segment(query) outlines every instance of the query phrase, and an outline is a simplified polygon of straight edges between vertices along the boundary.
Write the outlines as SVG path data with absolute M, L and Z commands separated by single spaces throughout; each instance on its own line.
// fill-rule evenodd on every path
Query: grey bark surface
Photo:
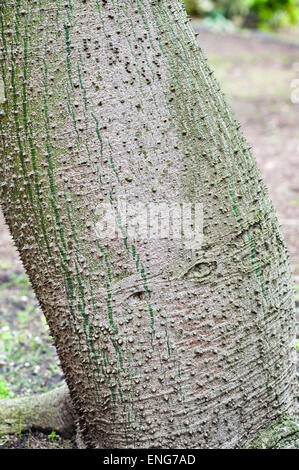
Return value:
M 295 316 L 293 292 L 287 252 L 275 213 L 254 158 L 199 46 L 180 0 L 49 1 L 3 0 L 0 11 L 2 88 L 0 110 L 1 159 L 0 174 L 1 202 L 4 214 L 51 331 L 79 421 L 80 437 L 87 447 L 118 448 L 234 448 L 250 442 L 258 432 L 282 415 L 294 413 L 295 361 Z M 118 198 L 125 196 L 129 204 L 156 202 L 189 202 L 202 204 L 204 209 L 204 240 L 200 250 L 189 250 L 176 240 L 137 240 L 134 244 L 124 231 L 124 239 L 104 240 L 97 238 L 95 227 L 101 220 L 101 205 L 116 206 Z

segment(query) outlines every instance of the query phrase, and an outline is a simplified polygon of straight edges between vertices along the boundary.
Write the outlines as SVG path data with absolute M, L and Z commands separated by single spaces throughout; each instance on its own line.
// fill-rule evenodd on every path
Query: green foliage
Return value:
M 54 444 L 55 442 L 56 441 L 60 439 L 60 436 L 54 431 L 56 430 L 52 430 L 51 434 L 48 435 L 48 439 Z
M 210 0 L 184 0 L 184 1 L 186 8 L 188 14 L 194 16 L 198 15 L 203 16 L 208 13 L 211 12 L 214 8 L 214 2 Z
M 34 389 L 37 393 L 47 391 L 54 385 L 61 380 L 61 372 L 57 358 L 45 319 L 37 305 L 28 277 L 24 274 L 12 271 L 11 267 L 7 269 L 7 263 L 0 260 L 0 268 L 4 282 L 0 283 L 0 400 L 4 398 L 13 398 L 17 395 L 29 395 Z
M 9 397 L 9 391 L 6 382 L 3 377 L 0 377 L 0 399 L 4 399 Z
M 17 274 L 11 271 L 10 276 L 10 280 L 1 284 L 0 289 L 1 290 L 12 287 L 15 287 L 19 288 L 19 294 L 21 295 L 25 295 L 30 290 L 31 286 L 30 287 L 30 282 L 27 275 L 25 274 Z
M 216 13 L 220 14 L 227 18 L 233 18 L 241 16 L 244 17 L 249 13 L 252 2 L 252 0 L 217 0 L 213 2 L 215 14 Z
M 299 0 L 210 0 L 184 0 L 187 11 L 189 15 L 202 17 L 207 16 L 211 18 L 217 18 L 221 16 L 228 19 L 242 18 L 245 22 L 249 15 L 256 17 L 256 21 L 260 28 L 269 30 L 297 23 L 299 20 Z
M 19 430 L 18 433 L 19 439 L 22 439 L 22 417 L 20 416 L 19 426 Z
M 292 24 L 296 24 L 299 20 L 299 5 L 298 0 L 252 0 L 251 11 L 255 12 L 258 15 L 260 27 L 264 29 L 274 29 Z

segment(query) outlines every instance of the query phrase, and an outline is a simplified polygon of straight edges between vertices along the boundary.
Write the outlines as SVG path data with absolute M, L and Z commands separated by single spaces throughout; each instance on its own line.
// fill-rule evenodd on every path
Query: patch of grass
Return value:
M 48 435 L 48 439 L 53 443 L 57 440 L 61 439 L 60 438 L 60 437 L 53 429 L 50 435 Z
M 30 282 L 27 275 L 25 274 L 18 274 L 12 273 L 12 279 L 11 284 L 20 289 L 20 295 L 23 295 L 27 293 L 31 288 Z
M 10 397 L 21 395 L 25 396 L 49 390 L 62 381 L 62 373 L 46 321 L 39 307 L 26 274 L 14 273 L 10 271 L 2 270 L 0 274 L 5 281 L 0 284 L 0 374 L 3 378 L 1 385 L 0 398 L 6 397 L 8 392 Z
M 2 290 L 10 288 L 17 288 L 17 291 L 18 295 L 22 296 L 26 294 L 31 288 L 30 282 L 28 277 L 25 273 L 19 274 L 10 271 L 9 276 L 9 280 L 1 284 L 0 289 Z
M 8 436 L 4 436 L 4 437 L 0 439 L 0 447 L 4 447 L 7 442 L 9 441 Z
M 4 399 L 9 397 L 10 393 L 9 392 L 6 382 L 3 377 L 0 377 L 0 399 Z
M 48 435 L 44 433 L 36 431 L 25 431 L 21 433 L 21 438 L 18 434 L 2 436 L 0 440 L 0 446 L 4 449 L 69 449 L 76 448 L 76 444 L 71 440 L 64 439 L 60 436 L 55 433 Z

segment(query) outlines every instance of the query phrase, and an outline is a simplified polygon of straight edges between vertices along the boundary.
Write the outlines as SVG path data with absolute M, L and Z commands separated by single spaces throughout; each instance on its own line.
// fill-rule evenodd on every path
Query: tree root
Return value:
M 0 400 L 0 435 L 11 434 L 16 434 L 30 429 L 34 429 L 47 432 L 55 431 L 67 439 L 73 435 L 75 430 L 74 417 L 71 401 L 68 389 L 66 383 L 60 387 L 46 393 L 22 398 Z
M 76 427 L 76 418 L 73 409 L 67 385 L 63 385 L 47 393 L 21 398 L 0 400 L 0 436 L 7 434 L 16 434 L 33 429 L 46 432 L 55 431 L 65 438 L 69 438 L 76 435 L 76 441 L 79 448 L 86 448 L 81 437 L 78 426 Z M 259 436 L 240 448 L 255 449 L 299 449 L 299 425 L 295 416 L 284 416 L 260 432 Z

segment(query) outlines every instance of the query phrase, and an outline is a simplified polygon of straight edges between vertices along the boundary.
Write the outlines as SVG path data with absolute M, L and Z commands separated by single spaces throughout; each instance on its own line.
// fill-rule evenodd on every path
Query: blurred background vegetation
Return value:
M 206 55 L 218 81 L 238 119 L 253 151 L 275 206 L 289 250 L 294 281 L 295 297 L 299 325 L 299 186 L 298 182 L 299 164 L 299 102 L 292 101 L 291 96 L 299 80 L 299 0 L 182 0 L 193 19 L 193 28 L 199 33 L 199 42 Z M 0 400 L 47 391 L 60 384 L 63 376 L 49 329 L 12 241 L 0 209 Z M 25 447 L 45 448 L 40 437 L 26 436 Z M 7 437 L 0 439 L 0 446 L 20 447 Z M 60 444 L 52 434 L 45 439 L 54 446 Z M 298 327 L 297 349 L 299 357 L 299 331 Z
M 297 24 L 299 21 L 299 0 L 184 0 L 188 14 L 192 16 L 202 17 L 207 24 L 213 24 L 227 29 L 236 25 L 249 28 L 260 29 L 271 31 L 284 27 Z

